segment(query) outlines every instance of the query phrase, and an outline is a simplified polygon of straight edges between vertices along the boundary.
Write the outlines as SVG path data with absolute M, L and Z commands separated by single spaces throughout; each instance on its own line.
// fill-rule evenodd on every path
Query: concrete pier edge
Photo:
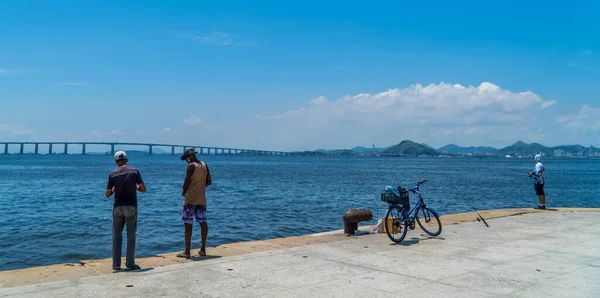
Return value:
M 176 264 L 249 254 L 303 246 L 307 245 L 332 242 L 355 238 L 361 236 L 354 236 L 348 237 L 343 234 L 343 229 L 309 235 L 232 243 L 207 248 L 207 257 L 196 256 L 189 259 L 183 259 L 175 256 L 181 251 L 159 254 L 153 257 L 137 258 L 136 262 L 143 268 L 153 268 Z M 95 260 L 83 260 L 78 263 L 52 265 L 4 271 L 0 271 L 0 288 L 7 288 L 80 278 L 108 274 L 112 273 L 111 258 Z M 530 208 L 515 208 L 513 209 L 504 209 L 484 210 L 479 212 L 486 220 L 511 216 L 515 216 L 532 213 L 549 212 L 600 212 L 600 208 L 558 208 L 546 210 L 537 210 Z M 476 221 L 478 217 L 475 212 L 462 213 L 445 215 L 441 216 L 442 226 L 454 225 Z M 373 226 L 360 226 L 359 230 L 372 232 Z M 198 248 L 192 249 L 192 254 L 197 254 Z M 381 237 L 387 237 L 384 233 Z

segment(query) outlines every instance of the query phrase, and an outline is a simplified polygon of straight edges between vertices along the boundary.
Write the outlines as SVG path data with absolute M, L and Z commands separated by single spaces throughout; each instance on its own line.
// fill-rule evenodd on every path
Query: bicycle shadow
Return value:
M 389 245 L 398 246 L 410 246 L 418 244 L 422 241 L 443 241 L 446 239 L 443 237 L 438 236 L 436 237 L 430 236 L 422 234 L 421 233 L 422 238 L 415 237 L 409 238 L 411 239 L 406 239 L 399 243 L 392 243 Z

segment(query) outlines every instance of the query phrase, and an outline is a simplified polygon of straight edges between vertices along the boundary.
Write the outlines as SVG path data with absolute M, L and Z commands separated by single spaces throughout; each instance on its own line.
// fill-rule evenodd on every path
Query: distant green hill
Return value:
M 585 152 L 589 152 L 589 147 L 585 147 L 581 145 L 561 145 L 563 146 L 558 146 L 551 148 L 554 150 L 562 150 L 566 152 L 573 153 Z
M 326 154 L 326 153 L 318 151 L 297 151 L 293 152 L 290 152 L 291 155 L 298 156 L 325 156 Z
M 385 151 L 385 150 L 390 147 L 382 148 L 369 148 L 361 146 L 358 146 L 351 149 L 353 151 L 364 154 L 368 154 L 379 153 Z
M 521 141 L 519 141 L 514 144 L 510 146 L 501 149 L 497 152 L 501 154 L 516 155 L 532 155 L 540 153 L 540 152 L 546 155 L 552 155 L 553 153 L 552 148 L 547 147 L 543 145 L 535 143 L 528 144 Z
M 411 156 L 426 155 L 439 155 L 440 153 L 433 149 L 428 148 L 420 144 L 407 140 L 405 140 L 400 143 L 394 146 L 390 147 L 381 153 L 381 155 L 407 155 Z
M 453 144 L 449 144 L 445 146 L 438 149 L 438 151 L 445 153 L 454 154 L 478 153 L 495 153 L 499 150 L 498 149 L 491 147 L 480 146 L 478 147 L 470 146 L 472 147 L 463 147 Z
M 335 150 L 331 150 L 326 153 L 326 155 L 341 156 L 355 156 L 361 154 L 353 150 L 345 149 L 337 149 Z

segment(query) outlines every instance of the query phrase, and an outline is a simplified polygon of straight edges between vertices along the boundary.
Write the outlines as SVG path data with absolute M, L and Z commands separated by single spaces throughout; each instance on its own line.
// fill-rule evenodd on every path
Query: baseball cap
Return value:
M 536 154 L 534 157 L 534 161 L 540 161 L 541 159 L 541 155 L 540 154 Z
M 128 157 L 125 151 L 119 151 L 115 153 L 114 157 L 115 161 L 127 160 L 128 158 Z

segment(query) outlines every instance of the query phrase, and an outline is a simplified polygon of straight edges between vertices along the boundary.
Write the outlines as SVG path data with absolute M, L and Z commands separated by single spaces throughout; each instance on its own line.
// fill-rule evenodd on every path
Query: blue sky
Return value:
M 600 146 L 600 105 L 597 88 L 600 82 L 600 4 L 592 1 L 550 2 L 532 1 L 527 4 L 509 0 L 498 3 L 431 1 L 426 3 L 327 1 L 175 1 L 6 1 L 0 3 L 0 140 L 65 140 L 162 142 L 282 150 L 329 148 L 348 148 L 358 145 L 388 146 L 407 138 L 439 147 L 446 144 L 506 146 L 520 140 L 551 145 L 576 144 Z

